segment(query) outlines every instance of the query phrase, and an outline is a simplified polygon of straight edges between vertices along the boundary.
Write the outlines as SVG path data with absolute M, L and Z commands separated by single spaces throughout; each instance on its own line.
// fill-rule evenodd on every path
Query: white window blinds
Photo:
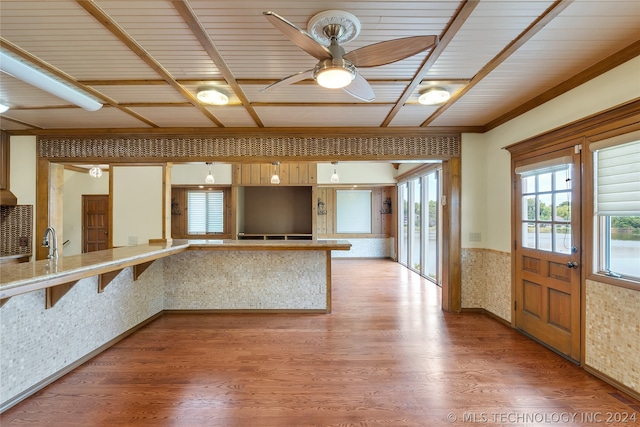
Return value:
M 372 190 L 336 190 L 337 204 L 337 224 L 336 229 L 337 233 L 372 233 L 371 220 L 371 200 Z
M 590 149 L 595 152 L 595 159 L 597 177 L 595 198 L 597 215 L 606 216 L 640 216 L 640 140 L 600 149 L 603 145 L 591 144 Z
M 224 203 L 223 192 L 215 191 L 189 191 L 187 194 L 188 210 L 188 234 L 196 234 L 223 233 L 224 227 Z

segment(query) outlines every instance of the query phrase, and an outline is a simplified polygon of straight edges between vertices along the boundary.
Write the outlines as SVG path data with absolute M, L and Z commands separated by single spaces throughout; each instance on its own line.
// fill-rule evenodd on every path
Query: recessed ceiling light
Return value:
M 228 96 L 216 89 L 212 88 L 203 88 L 198 90 L 197 95 L 198 100 L 204 103 L 214 105 L 224 105 L 228 104 L 229 100 Z
M 448 90 L 440 87 L 432 87 L 420 93 L 418 100 L 418 102 L 423 105 L 435 105 L 443 103 L 450 99 L 450 94 Z

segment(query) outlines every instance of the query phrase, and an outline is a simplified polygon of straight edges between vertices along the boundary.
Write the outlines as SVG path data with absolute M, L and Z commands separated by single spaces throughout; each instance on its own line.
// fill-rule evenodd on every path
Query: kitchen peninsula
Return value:
M 331 250 L 350 250 L 350 242 L 334 240 L 275 241 L 263 240 L 175 240 L 170 243 L 130 246 L 64 257 L 55 260 L 43 260 L 3 266 L 0 276 L 0 334 L 4 346 L 1 360 L 0 411 L 45 386 L 164 312 L 182 310 L 232 312 L 252 311 L 329 313 L 331 309 Z

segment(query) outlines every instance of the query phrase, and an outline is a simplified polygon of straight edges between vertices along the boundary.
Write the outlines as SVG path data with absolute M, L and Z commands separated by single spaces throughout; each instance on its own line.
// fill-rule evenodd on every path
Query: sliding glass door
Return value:
M 408 208 L 409 204 L 408 195 L 409 197 L 408 188 L 408 183 L 404 183 L 398 186 L 398 198 L 400 209 L 398 209 L 398 224 L 399 228 L 398 233 L 398 260 L 401 264 L 406 266 L 408 263 L 408 238 L 409 234 L 408 229 Z
M 441 193 L 440 182 L 440 168 L 435 168 L 421 175 L 398 184 L 398 199 L 401 207 L 398 220 L 398 262 L 410 269 L 439 284 L 440 280 L 440 243 L 441 229 L 439 197 Z

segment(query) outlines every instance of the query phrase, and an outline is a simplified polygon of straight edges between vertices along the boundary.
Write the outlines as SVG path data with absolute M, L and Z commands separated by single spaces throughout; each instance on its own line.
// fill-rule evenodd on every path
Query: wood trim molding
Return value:
M 482 68 L 471 80 L 468 84 L 463 87 L 458 93 L 434 112 L 428 119 L 423 122 L 421 126 L 426 126 L 431 123 L 443 113 L 465 94 L 478 84 L 500 65 L 516 52 L 528 41 L 553 20 L 573 2 L 573 0 L 556 0 L 554 3 L 515 39 Z
M 442 310 L 450 312 L 459 313 L 462 305 L 461 230 L 461 162 L 459 158 L 453 158 L 443 163 L 443 193 L 446 197 L 446 203 L 443 207 L 443 244 L 442 255 L 443 259 L 442 266 Z
M 640 40 L 613 54 L 589 68 L 530 100 L 487 124 L 484 131 L 487 132 L 529 111 L 593 79 L 634 58 L 640 55 Z
M 616 129 L 626 128 L 630 131 L 640 128 L 640 99 L 636 99 L 626 103 L 559 127 L 508 146 L 504 147 L 513 157 L 534 151 L 544 150 L 550 147 L 556 147 L 560 144 L 579 137 L 586 137 L 592 140 L 604 139 L 609 136 L 596 138 L 599 134 L 609 135 L 613 133 L 624 133 Z
M 609 384 L 627 394 L 637 401 L 640 401 L 640 393 L 632 389 L 616 380 L 594 368 L 585 363 L 582 365 L 584 370 L 595 376 L 605 382 Z

